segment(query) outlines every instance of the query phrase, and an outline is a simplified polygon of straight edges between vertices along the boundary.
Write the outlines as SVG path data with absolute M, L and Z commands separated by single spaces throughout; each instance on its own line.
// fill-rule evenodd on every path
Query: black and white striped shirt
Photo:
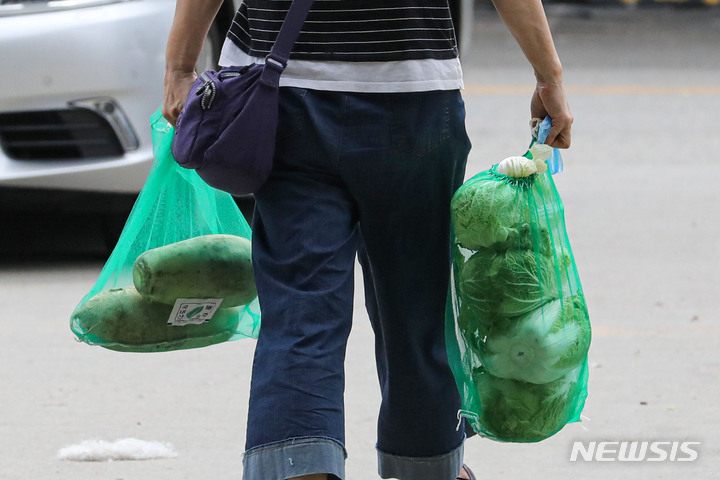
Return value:
M 459 54 L 447 0 L 315 0 L 290 58 L 300 60 L 356 62 L 378 62 L 433 59 L 438 60 L 453 59 Z M 237 13 L 227 37 L 244 52 L 253 57 L 264 57 L 269 53 L 291 2 L 290 0 L 244 0 Z

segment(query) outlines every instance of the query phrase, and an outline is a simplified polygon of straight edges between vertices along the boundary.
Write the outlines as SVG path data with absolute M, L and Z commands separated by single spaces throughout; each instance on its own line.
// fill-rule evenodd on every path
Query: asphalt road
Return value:
M 550 18 L 564 66 L 570 103 L 576 118 L 572 149 L 564 153 L 565 171 L 555 179 L 565 204 L 567 225 L 593 321 L 589 396 L 584 414 L 589 420 L 570 425 L 549 440 L 531 445 L 504 444 L 473 437 L 466 445 L 466 459 L 481 479 L 686 479 L 720 479 L 720 372 L 719 263 L 720 254 L 720 177 L 718 117 L 720 110 L 720 9 L 609 9 L 551 8 Z M 84 222 L 68 233 L 71 252 L 3 258 L 0 264 L 0 479 L 115 480 L 239 479 L 253 341 L 241 341 L 193 351 L 146 355 L 121 354 L 75 343 L 67 325 L 70 312 L 94 282 L 102 265 L 95 245 L 86 256 L 76 246 L 97 241 L 97 233 Z M 491 10 L 478 13 L 473 43 L 464 56 L 469 132 L 474 145 L 468 176 L 509 155 L 522 153 L 528 141 L 527 119 L 533 77 L 520 52 Z M 377 479 L 374 448 L 375 421 L 379 397 L 373 362 L 372 337 L 358 281 L 355 321 L 347 358 L 347 472 L 349 480 Z M 569 462 L 572 442 L 633 441 L 701 441 L 695 462 Z M 111 440 L 127 437 L 172 443 L 179 455 L 176 459 L 102 463 L 80 463 L 56 460 L 59 448 L 93 438 Z

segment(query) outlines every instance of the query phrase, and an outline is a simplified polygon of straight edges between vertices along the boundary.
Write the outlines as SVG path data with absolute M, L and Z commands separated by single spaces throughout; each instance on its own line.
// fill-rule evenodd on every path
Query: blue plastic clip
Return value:
M 537 129 L 537 133 L 534 133 L 537 143 L 544 144 L 551 129 L 552 123 L 551 119 L 548 115 L 543 121 L 538 124 Z M 547 162 L 549 172 L 553 175 L 563 171 L 563 163 L 561 155 L 557 148 L 553 148 L 552 154 L 550 158 Z

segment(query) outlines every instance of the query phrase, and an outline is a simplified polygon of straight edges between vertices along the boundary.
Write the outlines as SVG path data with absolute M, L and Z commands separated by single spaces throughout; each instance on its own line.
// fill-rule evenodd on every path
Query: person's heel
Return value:
M 467 465 L 463 464 L 463 465 L 462 469 L 467 476 L 468 477 L 462 477 L 462 476 L 457 477 L 457 480 L 477 480 L 476 476 L 473 473 Z M 463 472 L 461 472 L 461 476 L 462 475 Z

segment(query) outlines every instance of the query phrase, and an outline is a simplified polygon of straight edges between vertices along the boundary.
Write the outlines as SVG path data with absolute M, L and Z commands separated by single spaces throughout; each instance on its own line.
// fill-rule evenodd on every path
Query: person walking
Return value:
M 456 428 L 460 399 L 447 359 L 444 336 L 444 314 L 450 267 L 450 199 L 463 180 L 470 143 L 465 128 L 462 72 L 447 0 L 315 0 L 281 79 L 280 110 L 275 159 L 269 180 L 255 195 L 253 222 L 253 264 L 263 318 L 253 364 L 243 468 L 245 480 L 311 480 L 344 479 L 345 443 L 343 399 L 345 350 L 352 320 L 355 258 L 362 265 L 366 306 L 375 335 L 376 364 L 382 397 L 377 426 L 378 473 L 381 477 L 408 480 L 474 479 L 474 475 L 463 463 L 464 428 Z M 495 0 L 496 8 L 533 67 L 537 81 L 530 108 L 532 118 L 550 116 L 554 123 L 546 143 L 564 149 L 570 145 L 572 120 L 562 83 L 562 69 L 540 0 Z M 223 0 L 178 0 L 167 46 L 163 116 L 174 125 L 196 76 L 194 70 L 204 39 Z M 244 0 L 237 12 L 222 49 L 220 65 L 242 65 L 264 62 L 290 5 L 290 0 Z

